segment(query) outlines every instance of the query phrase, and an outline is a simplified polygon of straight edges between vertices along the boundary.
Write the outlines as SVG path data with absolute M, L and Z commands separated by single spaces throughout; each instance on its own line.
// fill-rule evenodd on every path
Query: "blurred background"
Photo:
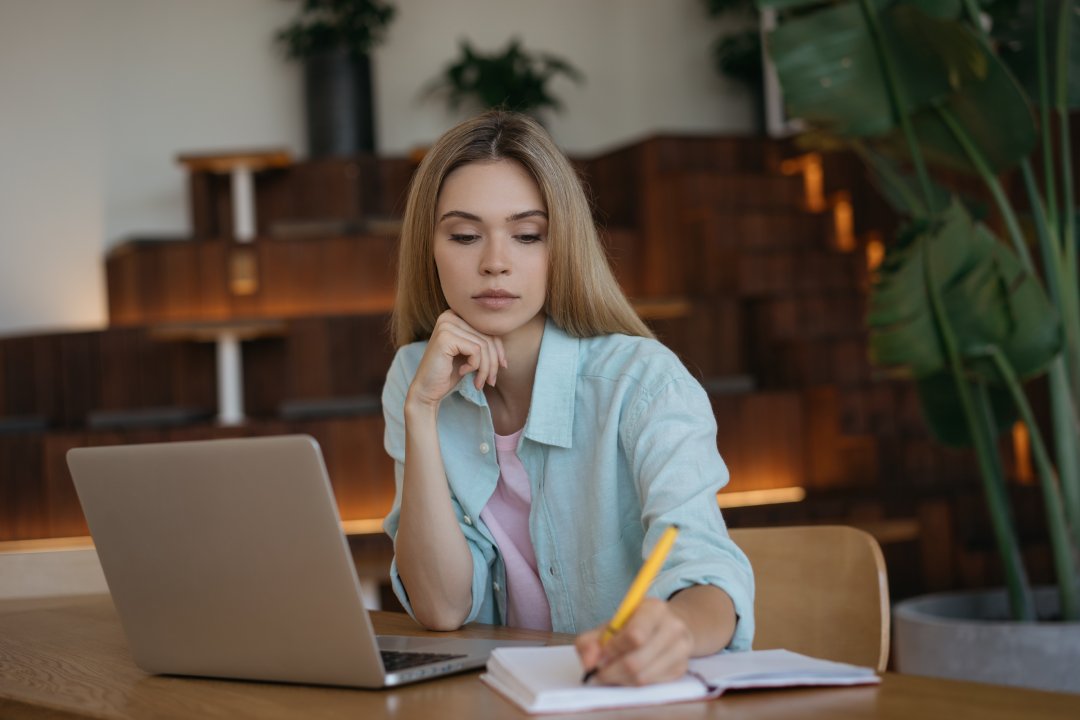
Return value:
M 932 440 L 913 383 L 870 366 L 865 315 L 871 278 L 899 221 L 849 150 L 826 154 L 797 142 L 761 59 L 759 17 L 746 3 L 711 0 L 399 0 L 380 2 L 272 0 L 0 0 L 0 539 L 11 549 L 42 541 L 87 545 L 87 532 L 63 457 L 73 446 L 305 432 L 320 440 L 362 576 L 376 589 L 385 579 L 390 547 L 379 526 L 394 494 L 390 463 L 383 450 L 379 391 L 392 354 L 386 330 L 392 302 L 396 240 L 409 179 L 426 147 L 455 123 L 500 100 L 535 114 L 574 161 L 587 185 L 618 278 L 644 318 L 703 382 L 717 411 L 719 446 L 733 478 L 719 498 L 731 526 L 846 523 L 871 531 L 885 551 L 894 599 L 930 590 L 991 585 L 1001 580 L 972 454 Z M 1020 429 L 1000 440 L 1025 555 L 1036 581 L 1049 577 L 1049 554 L 1025 435 Z M 347 37 L 353 51 L 333 50 Z

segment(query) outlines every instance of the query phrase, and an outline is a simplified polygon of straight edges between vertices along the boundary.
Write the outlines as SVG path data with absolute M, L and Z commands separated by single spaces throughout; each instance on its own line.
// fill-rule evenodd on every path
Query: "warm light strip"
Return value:
M 364 535 L 381 534 L 383 531 L 382 525 L 384 520 L 380 518 L 372 518 L 370 519 L 365 519 L 342 521 L 341 526 L 346 535 Z
M 0 541 L 0 553 L 11 552 L 51 552 L 69 550 L 76 550 L 95 547 L 91 536 L 78 536 L 76 537 L 50 538 L 4 541 Z M 346 535 L 374 535 L 383 533 L 381 518 L 341 521 L 341 528 Z
M 718 502 L 721 508 L 728 508 L 775 504 L 799 502 L 805 499 L 806 493 L 804 489 L 799 487 L 780 488 L 718 493 Z
M 49 552 L 75 550 L 94 547 L 91 537 L 87 536 L 78 536 L 77 537 L 49 538 L 5 541 L 0 542 L 0 553 L 9 552 L 29 553 L 34 552 Z

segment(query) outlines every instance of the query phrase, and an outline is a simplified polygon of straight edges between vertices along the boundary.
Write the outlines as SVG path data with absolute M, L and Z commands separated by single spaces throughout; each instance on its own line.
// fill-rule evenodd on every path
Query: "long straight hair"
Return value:
M 544 312 L 564 331 L 579 338 L 614 333 L 652 337 L 652 333 L 635 312 L 614 277 L 604 253 L 582 184 L 572 165 L 537 122 L 524 114 L 490 110 L 447 131 L 425 156 L 415 174 L 410 187 L 400 241 L 396 300 L 391 321 L 395 347 L 429 338 L 439 315 L 448 308 L 438 278 L 433 252 L 437 202 L 444 180 L 453 170 L 470 163 L 510 159 L 522 164 L 536 182 L 547 207 L 549 222 L 547 238 L 550 266 Z

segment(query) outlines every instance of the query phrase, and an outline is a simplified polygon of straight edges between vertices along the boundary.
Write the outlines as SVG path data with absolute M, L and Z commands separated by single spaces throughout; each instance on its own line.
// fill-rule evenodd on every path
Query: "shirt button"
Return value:
M 497 582 L 493 582 L 493 589 L 496 593 L 500 592 L 500 587 L 498 582 L 496 581 Z
M 464 524 L 472 526 L 473 522 L 470 516 L 464 514 L 463 518 Z
M 488 443 L 484 442 L 479 445 L 479 449 L 480 453 L 485 455 L 489 453 L 490 447 Z

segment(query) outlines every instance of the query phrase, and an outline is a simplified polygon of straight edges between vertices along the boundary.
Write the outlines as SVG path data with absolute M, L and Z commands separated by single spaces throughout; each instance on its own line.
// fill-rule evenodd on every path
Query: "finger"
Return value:
M 650 623 L 647 630 L 648 634 L 636 648 L 626 652 L 605 667 L 604 680 L 620 684 L 638 685 L 664 681 L 680 677 L 686 672 L 689 658 L 693 649 L 693 639 L 683 620 L 665 603 L 659 602 L 654 606 L 646 609 L 645 617 Z
M 494 341 L 497 351 L 501 368 L 507 368 L 508 364 L 504 346 L 501 338 L 495 337 Z
M 453 332 L 460 337 L 467 338 L 476 343 L 478 347 L 478 356 L 475 363 L 470 364 L 470 370 L 475 370 L 477 374 L 473 384 L 479 391 L 485 383 L 494 386 L 499 366 L 499 358 L 494 343 L 496 339 L 477 331 L 458 316 L 447 311 L 440 316 L 440 321 L 444 323 L 447 330 Z
M 646 598 L 620 630 L 613 635 L 605 645 L 604 652 L 605 659 L 612 658 L 632 652 L 643 646 L 655 632 L 666 611 L 666 603 L 655 598 Z
M 501 351 L 501 341 L 497 338 L 489 338 L 489 346 L 491 354 L 491 370 L 489 380 L 490 385 L 494 387 L 496 383 L 498 373 L 500 369 L 505 361 Z
M 638 649 L 624 654 L 601 666 L 597 676 L 600 681 L 608 684 L 629 685 L 641 685 L 678 678 L 685 673 L 689 652 L 673 637 L 665 638 L 662 633 L 657 633 Z
M 464 359 L 464 363 L 459 368 L 458 372 L 459 376 L 463 376 L 469 372 L 476 371 L 481 378 L 486 371 L 485 343 L 481 339 L 453 324 L 448 323 L 444 329 L 446 337 L 446 353 L 452 357 Z
M 595 669 L 601 659 L 602 649 L 600 642 L 603 630 L 601 627 L 580 634 L 575 640 L 575 645 L 583 668 L 587 671 Z
M 497 360 L 494 356 L 493 350 L 490 339 L 480 334 L 479 339 L 481 348 L 482 362 L 476 376 L 476 386 L 478 390 L 481 390 L 485 384 L 494 384 L 492 373 L 497 371 Z

